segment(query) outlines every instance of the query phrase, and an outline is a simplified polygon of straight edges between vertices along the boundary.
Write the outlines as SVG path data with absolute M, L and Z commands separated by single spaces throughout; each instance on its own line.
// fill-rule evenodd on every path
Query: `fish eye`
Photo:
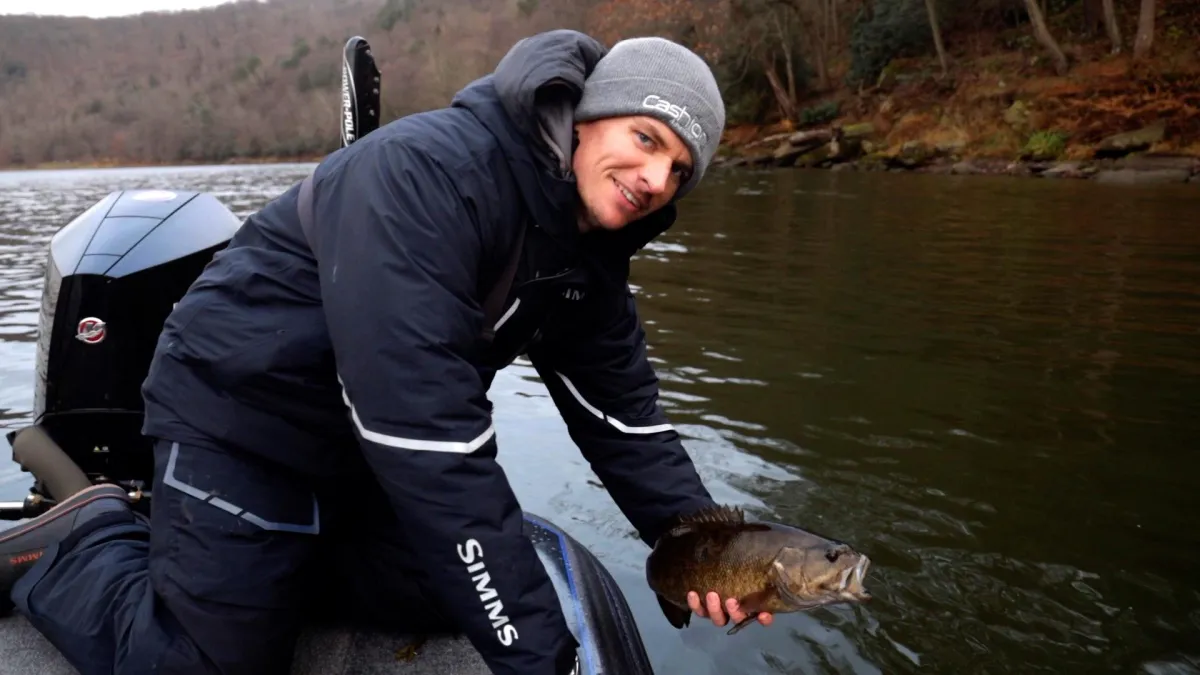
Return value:
M 825 554 L 826 559 L 830 562 L 835 562 L 839 559 L 841 552 L 839 549 L 828 549 Z

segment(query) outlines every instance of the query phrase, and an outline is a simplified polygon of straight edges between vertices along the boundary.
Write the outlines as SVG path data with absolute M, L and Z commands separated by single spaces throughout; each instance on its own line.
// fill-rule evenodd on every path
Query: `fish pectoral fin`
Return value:
M 677 629 L 681 629 L 689 625 L 691 615 L 691 611 L 687 609 L 681 608 L 671 603 L 660 594 L 656 594 L 656 598 L 658 602 L 663 615 L 672 626 Z
M 727 633 L 727 635 L 733 635 L 746 626 L 757 620 L 757 612 L 755 612 L 733 626 Z

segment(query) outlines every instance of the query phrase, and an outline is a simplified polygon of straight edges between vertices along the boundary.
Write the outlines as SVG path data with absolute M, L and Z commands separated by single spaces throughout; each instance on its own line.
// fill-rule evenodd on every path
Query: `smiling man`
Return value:
M 660 38 L 642 38 L 618 42 L 587 80 L 580 103 L 574 113 L 578 145 L 575 149 L 573 167 L 584 212 L 583 229 L 618 230 L 637 220 L 653 214 L 693 189 L 710 161 L 724 125 L 724 110 L 719 90 L 705 62 L 681 46 Z
M 713 504 L 681 442 L 658 403 L 659 390 L 628 281 L 631 256 L 674 223 L 676 203 L 703 178 L 724 128 L 724 107 L 711 71 L 696 54 L 657 37 L 623 41 L 609 50 L 577 31 L 553 31 L 519 41 L 490 74 L 465 87 L 446 108 L 397 119 L 324 159 L 309 177 L 254 213 L 182 298 L 165 325 L 143 390 L 147 410 L 144 432 L 155 439 L 156 474 L 151 523 L 131 515 L 119 488 L 96 486 L 0 539 L 0 592 L 15 579 L 14 604 L 84 673 L 285 674 L 305 611 L 327 606 L 341 616 L 365 616 L 405 631 L 454 630 L 465 632 L 495 674 L 564 675 L 576 667 L 576 646 L 545 570 L 522 530 L 522 512 L 496 457 L 499 447 L 487 394 L 497 370 L 528 354 L 583 454 L 645 543 L 651 546 L 676 518 Z M 733 601 L 711 594 L 692 597 L 692 610 L 719 625 L 745 618 Z

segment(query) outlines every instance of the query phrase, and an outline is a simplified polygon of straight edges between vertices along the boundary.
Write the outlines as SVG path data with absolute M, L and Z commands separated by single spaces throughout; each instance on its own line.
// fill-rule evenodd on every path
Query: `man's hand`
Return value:
M 723 611 L 721 601 L 717 593 L 709 592 L 706 599 L 706 603 L 702 605 L 699 594 L 693 591 L 688 593 L 688 605 L 695 614 L 705 618 L 710 618 L 717 627 L 724 627 L 729 619 L 736 624 L 746 619 L 748 615 L 739 608 L 737 600 L 733 597 L 725 599 L 725 611 Z M 773 615 L 767 612 L 760 612 L 756 618 L 762 625 L 769 626 L 773 620 Z M 728 620 L 725 614 L 728 613 Z

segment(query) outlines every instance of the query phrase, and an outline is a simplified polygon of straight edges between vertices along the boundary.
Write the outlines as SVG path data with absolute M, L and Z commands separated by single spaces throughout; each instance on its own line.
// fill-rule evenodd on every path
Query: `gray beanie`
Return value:
M 688 181 L 680 187 L 675 198 L 683 197 L 698 184 L 717 149 L 725 123 L 725 110 L 720 91 L 709 67 L 700 57 L 682 45 L 656 36 L 621 40 L 600 60 L 584 84 L 582 97 L 575 111 L 575 120 L 582 121 L 629 115 L 645 115 L 657 118 L 672 128 L 690 150 L 695 170 Z

